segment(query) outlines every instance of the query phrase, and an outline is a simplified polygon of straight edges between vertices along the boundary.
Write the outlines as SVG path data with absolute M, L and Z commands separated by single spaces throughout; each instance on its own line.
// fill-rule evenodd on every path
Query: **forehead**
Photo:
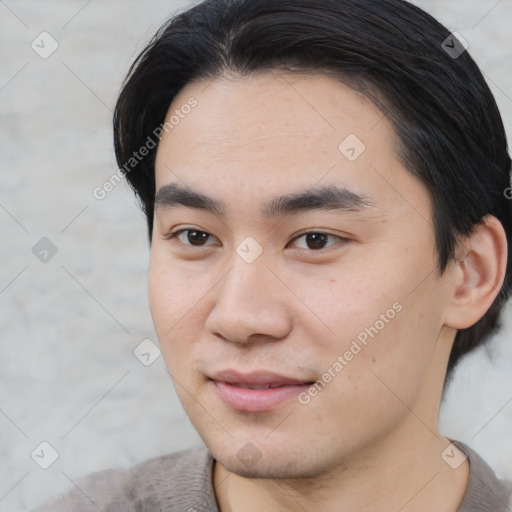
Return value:
M 184 87 L 171 104 L 166 119 L 173 117 L 172 129 L 164 132 L 158 148 L 155 168 L 157 189 L 171 182 L 183 181 L 185 185 L 197 190 L 215 190 L 219 196 L 235 190 L 237 198 L 264 197 L 292 189 L 305 189 L 323 185 L 340 185 L 364 196 L 377 196 L 385 202 L 397 198 L 397 189 L 414 201 L 420 184 L 400 163 L 395 152 L 395 132 L 385 116 L 370 100 L 330 77 L 319 75 L 300 75 L 268 72 L 241 78 L 222 77 L 206 81 L 193 82 Z M 192 101 L 197 105 L 192 109 L 182 107 Z
M 198 150 L 225 151 L 229 151 L 229 157 L 245 156 L 265 149 L 268 157 L 271 150 L 280 149 L 282 154 L 328 151 L 339 157 L 338 145 L 344 137 L 352 133 L 363 139 L 367 139 L 372 135 L 373 142 L 379 138 L 391 145 L 394 133 L 381 112 L 365 97 L 332 78 L 320 75 L 303 75 L 285 74 L 274 71 L 240 78 L 221 77 L 207 81 L 193 82 L 184 87 L 171 104 L 166 119 L 173 118 L 172 129 L 163 135 L 162 145 L 180 146 L 184 143 Z M 192 98 L 197 101 L 197 106 L 189 113 L 177 119 L 179 113 Z

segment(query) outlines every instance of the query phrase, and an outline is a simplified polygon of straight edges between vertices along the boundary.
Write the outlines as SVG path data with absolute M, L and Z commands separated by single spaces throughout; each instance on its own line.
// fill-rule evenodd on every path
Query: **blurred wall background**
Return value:
M 99 200 L 92 193 L 116 172 L 112 148 L 111 117 L 118 90 L 131 62 L 161 23 L 174 12 L 192 4 L 186 1 L 80 0 L 0 0 L 0 333 L 0 512 L 24 511 L 72 485 L 73 481 L 90 472 L 113 467 L 127 467 L 145 459 L 201 442 L 181 409 L 160 356 L 146 367 L 133 352 L 147 338 L 157 343 L 150 318 L 146 290 L 146 277 L 149 254 L 144 218 L 124 181 Z M 501 477 L 512 478 L 512 306 L 508 305 L 505 329 L 486 347 L 466 358 L 446 396 L 441 417 L 441 433 L 474 446 Z M 512 2 L 504 0 L 444 0 L 415 2 L 468 40 L 470 53 L 480 65 L 502 111 L 510 139 L 512 135 Z

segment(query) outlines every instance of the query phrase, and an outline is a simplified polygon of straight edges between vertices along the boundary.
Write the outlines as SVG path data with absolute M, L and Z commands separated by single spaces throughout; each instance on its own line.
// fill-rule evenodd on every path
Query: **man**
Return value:
M 167 511 L 416 511 L 508 511 L 511 490 L 470 447 L 443 437 L 438 430 L 438 415 L 444 386 L 460 357 L 486 340 L 496 327 L 512 282 L 511 261 L 506 252 L 512 236 L 512 208 L 507 196 L 511 165 L 500 115 L 483 77 L 460 40 L 419 8 L 400 0 L 207 0 L 166 23 L 132 66 L 116 106 L 114 125 L 117 162 L 139 197 L 147 217 L 151 247 L 149 293 L 152 315 L 164 357 L 181 402 L 206 445 L 145 462 L 128 471 L 111 471 L 89 476 L 75 490 L 40 510 Z

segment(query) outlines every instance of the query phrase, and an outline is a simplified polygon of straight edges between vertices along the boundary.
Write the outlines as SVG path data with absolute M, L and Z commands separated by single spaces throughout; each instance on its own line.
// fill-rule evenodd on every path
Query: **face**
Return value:
M 436 257 L 429 197 L 426 188 L 397 161 L 393 128 L 372 102 L 328 77 L 267 73 L 240 79 L 221 78 L 187 85 L 171 105 L 167 119 L 175 118 L 160 141 L 156 161 L 156 205 L 149 277 L 150 305 L 163 356 L 187 415 L 217 460 L 229 470 L 244 476 L 286 478 L 317 475 L 345 462 L 409 429 L 413 410 L 436 430 L 431 384 L 434 375 L 442 381 L 443 369 L 437 356 L 443 325 L 445 280 L 435 275 Z

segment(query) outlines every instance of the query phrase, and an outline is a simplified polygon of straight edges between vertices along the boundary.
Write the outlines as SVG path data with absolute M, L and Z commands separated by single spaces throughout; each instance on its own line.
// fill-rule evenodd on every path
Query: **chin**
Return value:
M 307 454 L 297 450 L 293 452 L 283 447 L 272 446 L 268 444 L 260 450 L 250 442 L 242 443 L 233 442 L 226 446 L 213 446 L 206 444 L 216 460 L 228 471 L 245 478 L 268 479 L 288 479 L 311 478 L 326 472 L 325 461 L 316 460 L 309 460 Z M 234 448 L 241 444 L 241 449 Z
M 261 460 L 258 464 L 250 465 L 242 462 L 234 458 L 225 455 L 219 459 L 215 457 L 217 461 L 223 465 L 229 472 L 233 473 L 245 478 L 258 479 L 273 479 L 273 480 L 306 478 L 315 476 L 315 472 L 306 472 L 302 469 L 296 466 L 294 462 L 286 463 L 288 462 L 270 460 L 263 463 Z

